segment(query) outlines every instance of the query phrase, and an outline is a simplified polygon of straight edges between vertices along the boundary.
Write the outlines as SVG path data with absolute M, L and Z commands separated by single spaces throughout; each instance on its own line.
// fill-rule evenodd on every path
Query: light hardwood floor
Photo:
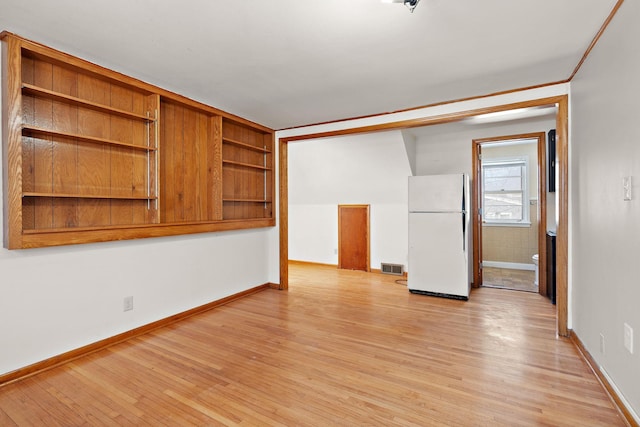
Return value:
M 391 276 L 353 271 L 340 271 L 332 267 L 291 265 L 289 291 L 266 290 L 21 381 L 0 388 L 0 426 L 111 425 L 201 425 L 418 426 L 441 425 L 468 426 L 625 426 L 597 381 L 569 341 L 555 337 L 554 306 L 537 294 L 485 288 L 473 291 L 469 301 L 463 302 L 411 294 Z

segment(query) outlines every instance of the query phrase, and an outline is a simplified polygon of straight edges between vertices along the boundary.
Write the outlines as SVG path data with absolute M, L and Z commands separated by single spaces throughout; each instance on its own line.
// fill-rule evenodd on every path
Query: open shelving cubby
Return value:
M 157 223 L 157 197 L 155 184 L 157 149 L 156 126 L 157 120 L 157 95 L 131 87 L 113 80 L 22 47 L 20 56 L 22 121 L 21 127 L 22 213 L 22 230 L 37 231 L 71 229 Z
M 229 120 L 223 120 L 222 149 L 223 215 L 224 219 L 243 219 L 266 218 L 273 216 L 273 190 L 271 184 L 273 177 L 273 134 L 261 132 L 233 122 Z

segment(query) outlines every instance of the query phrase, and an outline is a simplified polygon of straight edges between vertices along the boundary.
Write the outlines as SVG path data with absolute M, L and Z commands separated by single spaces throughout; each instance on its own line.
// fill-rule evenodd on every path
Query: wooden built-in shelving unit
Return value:
M 3 33 L 3 153 L 5 221 L 5 246 L 11 249 L 271 226 L 275 225 L 273 214 L 273 130 L 8 33 Z
M 273 134 L 258 131 L 223 119 L 222 131 L 223 213 L 223 219 L 256 218 L 267 218 L 273 216 L 273 194 L 271 182 L 273 182 Z

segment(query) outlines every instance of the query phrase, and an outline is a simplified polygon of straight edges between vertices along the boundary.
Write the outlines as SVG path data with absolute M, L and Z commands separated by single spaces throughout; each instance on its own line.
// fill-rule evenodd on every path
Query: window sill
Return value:
M 483 222 L 482 224 L 483 226 L 496 227 L 508 227 L 527 228 L 531 227 L 531 222 L 527 221 L 522 221 L 524 222 L 515 222 L 511 223 L 505 222 Z

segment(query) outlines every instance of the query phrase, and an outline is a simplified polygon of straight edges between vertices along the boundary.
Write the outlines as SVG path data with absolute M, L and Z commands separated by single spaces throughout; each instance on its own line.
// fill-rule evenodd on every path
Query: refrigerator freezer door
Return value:
M 469 275 L 466 236 L 462 228 L 462 216 L 458 213 L 409 213 L 409 251 L 408 290 L 455 298 L 468 299 L 469 293 Z
M 413 176 L 409 177 L 409 212 L 459 212 L 463 210 L 464 190 L 465 176 L 462 174 L 448 174 L 445 175 Z

